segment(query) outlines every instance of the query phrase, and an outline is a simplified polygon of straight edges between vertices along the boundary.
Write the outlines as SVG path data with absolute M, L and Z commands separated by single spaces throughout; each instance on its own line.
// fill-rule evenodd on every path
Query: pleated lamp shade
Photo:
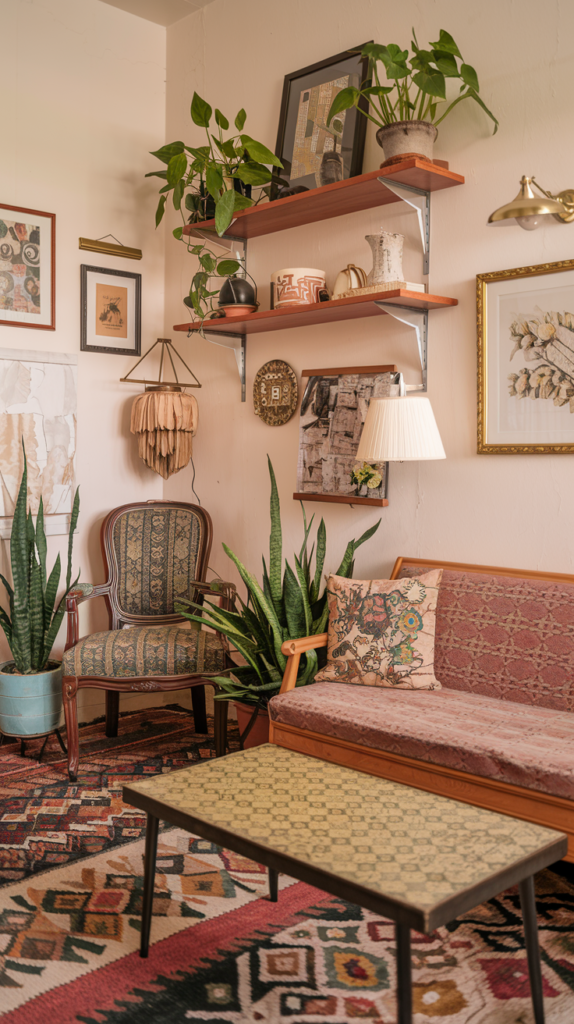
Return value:
M 429 399 L 425 397 L 388 397 L 390 398 L 371 399 L 357 453 L 357 459 L 380 462 L 393 461 L 435 460 L 447 458 L 444 449 Z

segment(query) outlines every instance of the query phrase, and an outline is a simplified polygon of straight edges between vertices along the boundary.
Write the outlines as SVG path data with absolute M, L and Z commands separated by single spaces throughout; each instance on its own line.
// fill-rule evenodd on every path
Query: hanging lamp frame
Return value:
M 179 388 L 201 388 L 202 386 L 193 372 L 179 353 L 170 339 L 159 338 L 134 365 L 125 376 L 119 380 L 123 383 L 137 383 L 152 387 Z M 158 345 L 162 345 L 161 352 L 158 379 L 152 380 L 130 377 L 136 369 L 151 353 Z M 179 380 L 174 361 L 173 354 L 178 358 L 193 379 L 194 383 L 185 382 Z M 175 379 L 174 381 L 162 379 L 164 366 L 166 351 L 168 356 Z

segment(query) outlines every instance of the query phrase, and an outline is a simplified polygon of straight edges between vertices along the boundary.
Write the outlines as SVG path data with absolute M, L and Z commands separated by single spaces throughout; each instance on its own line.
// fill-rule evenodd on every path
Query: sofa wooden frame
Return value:
M 574 801 L 511 784 L 367 747 L 351 742 L 288 725 L 270 721 L 270 741 L 282 747 L 427 791 L 564 832 L 568 834 L 568 853 L 564 860 L 574 862 Z M 574 576 L 424 559 L 401 557 L 396 560 L 390 579 L 398 578 L 402 569 L 410 567 L 441 568 L 489 575 L 574 583 Z M 326 646 L 328 636 L 324 634 L 285 642 L 281 649 L 288 658 L 280 693 L 286 693 L 295 687 L 300 658 L 305 651 Z

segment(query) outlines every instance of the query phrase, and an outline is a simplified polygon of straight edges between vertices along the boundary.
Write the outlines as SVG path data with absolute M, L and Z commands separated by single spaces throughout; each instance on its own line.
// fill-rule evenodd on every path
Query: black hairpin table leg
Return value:
M 412 981 L 411 958 L 410 928 L 396 922 L 395 927 L 397 966 L 397 982 L 398 1024 L 412 1024 Z
M 144 958 L 148 957 L 150 931 L 152 918 L 158 833 L 159 819 L 148 813 L 147 818 L 145 848 L 143 894 L 140 949 L 140 957 Z
M 273 902 L 278 902 L 278 872 L 269 866 L 268 870 L 269 892 L 269 900 Z
M 535 1024 L 544 1024 L 545 1019 L 544 1012 L 542 979 L 535 896 L 534 877 L 530 876 L 519 884 L 520 899 L 522 910 L 524 931 L 533 1008 Z

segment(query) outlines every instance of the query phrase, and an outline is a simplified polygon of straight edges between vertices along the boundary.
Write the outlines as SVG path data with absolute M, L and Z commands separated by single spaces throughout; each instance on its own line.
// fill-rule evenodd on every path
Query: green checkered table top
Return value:
M 567 839 L 559 832 L 268 744 L 124 787 L 124 800 L 151 814 L 324 889 L 423 931 L 431 931 L 565 855 Z

